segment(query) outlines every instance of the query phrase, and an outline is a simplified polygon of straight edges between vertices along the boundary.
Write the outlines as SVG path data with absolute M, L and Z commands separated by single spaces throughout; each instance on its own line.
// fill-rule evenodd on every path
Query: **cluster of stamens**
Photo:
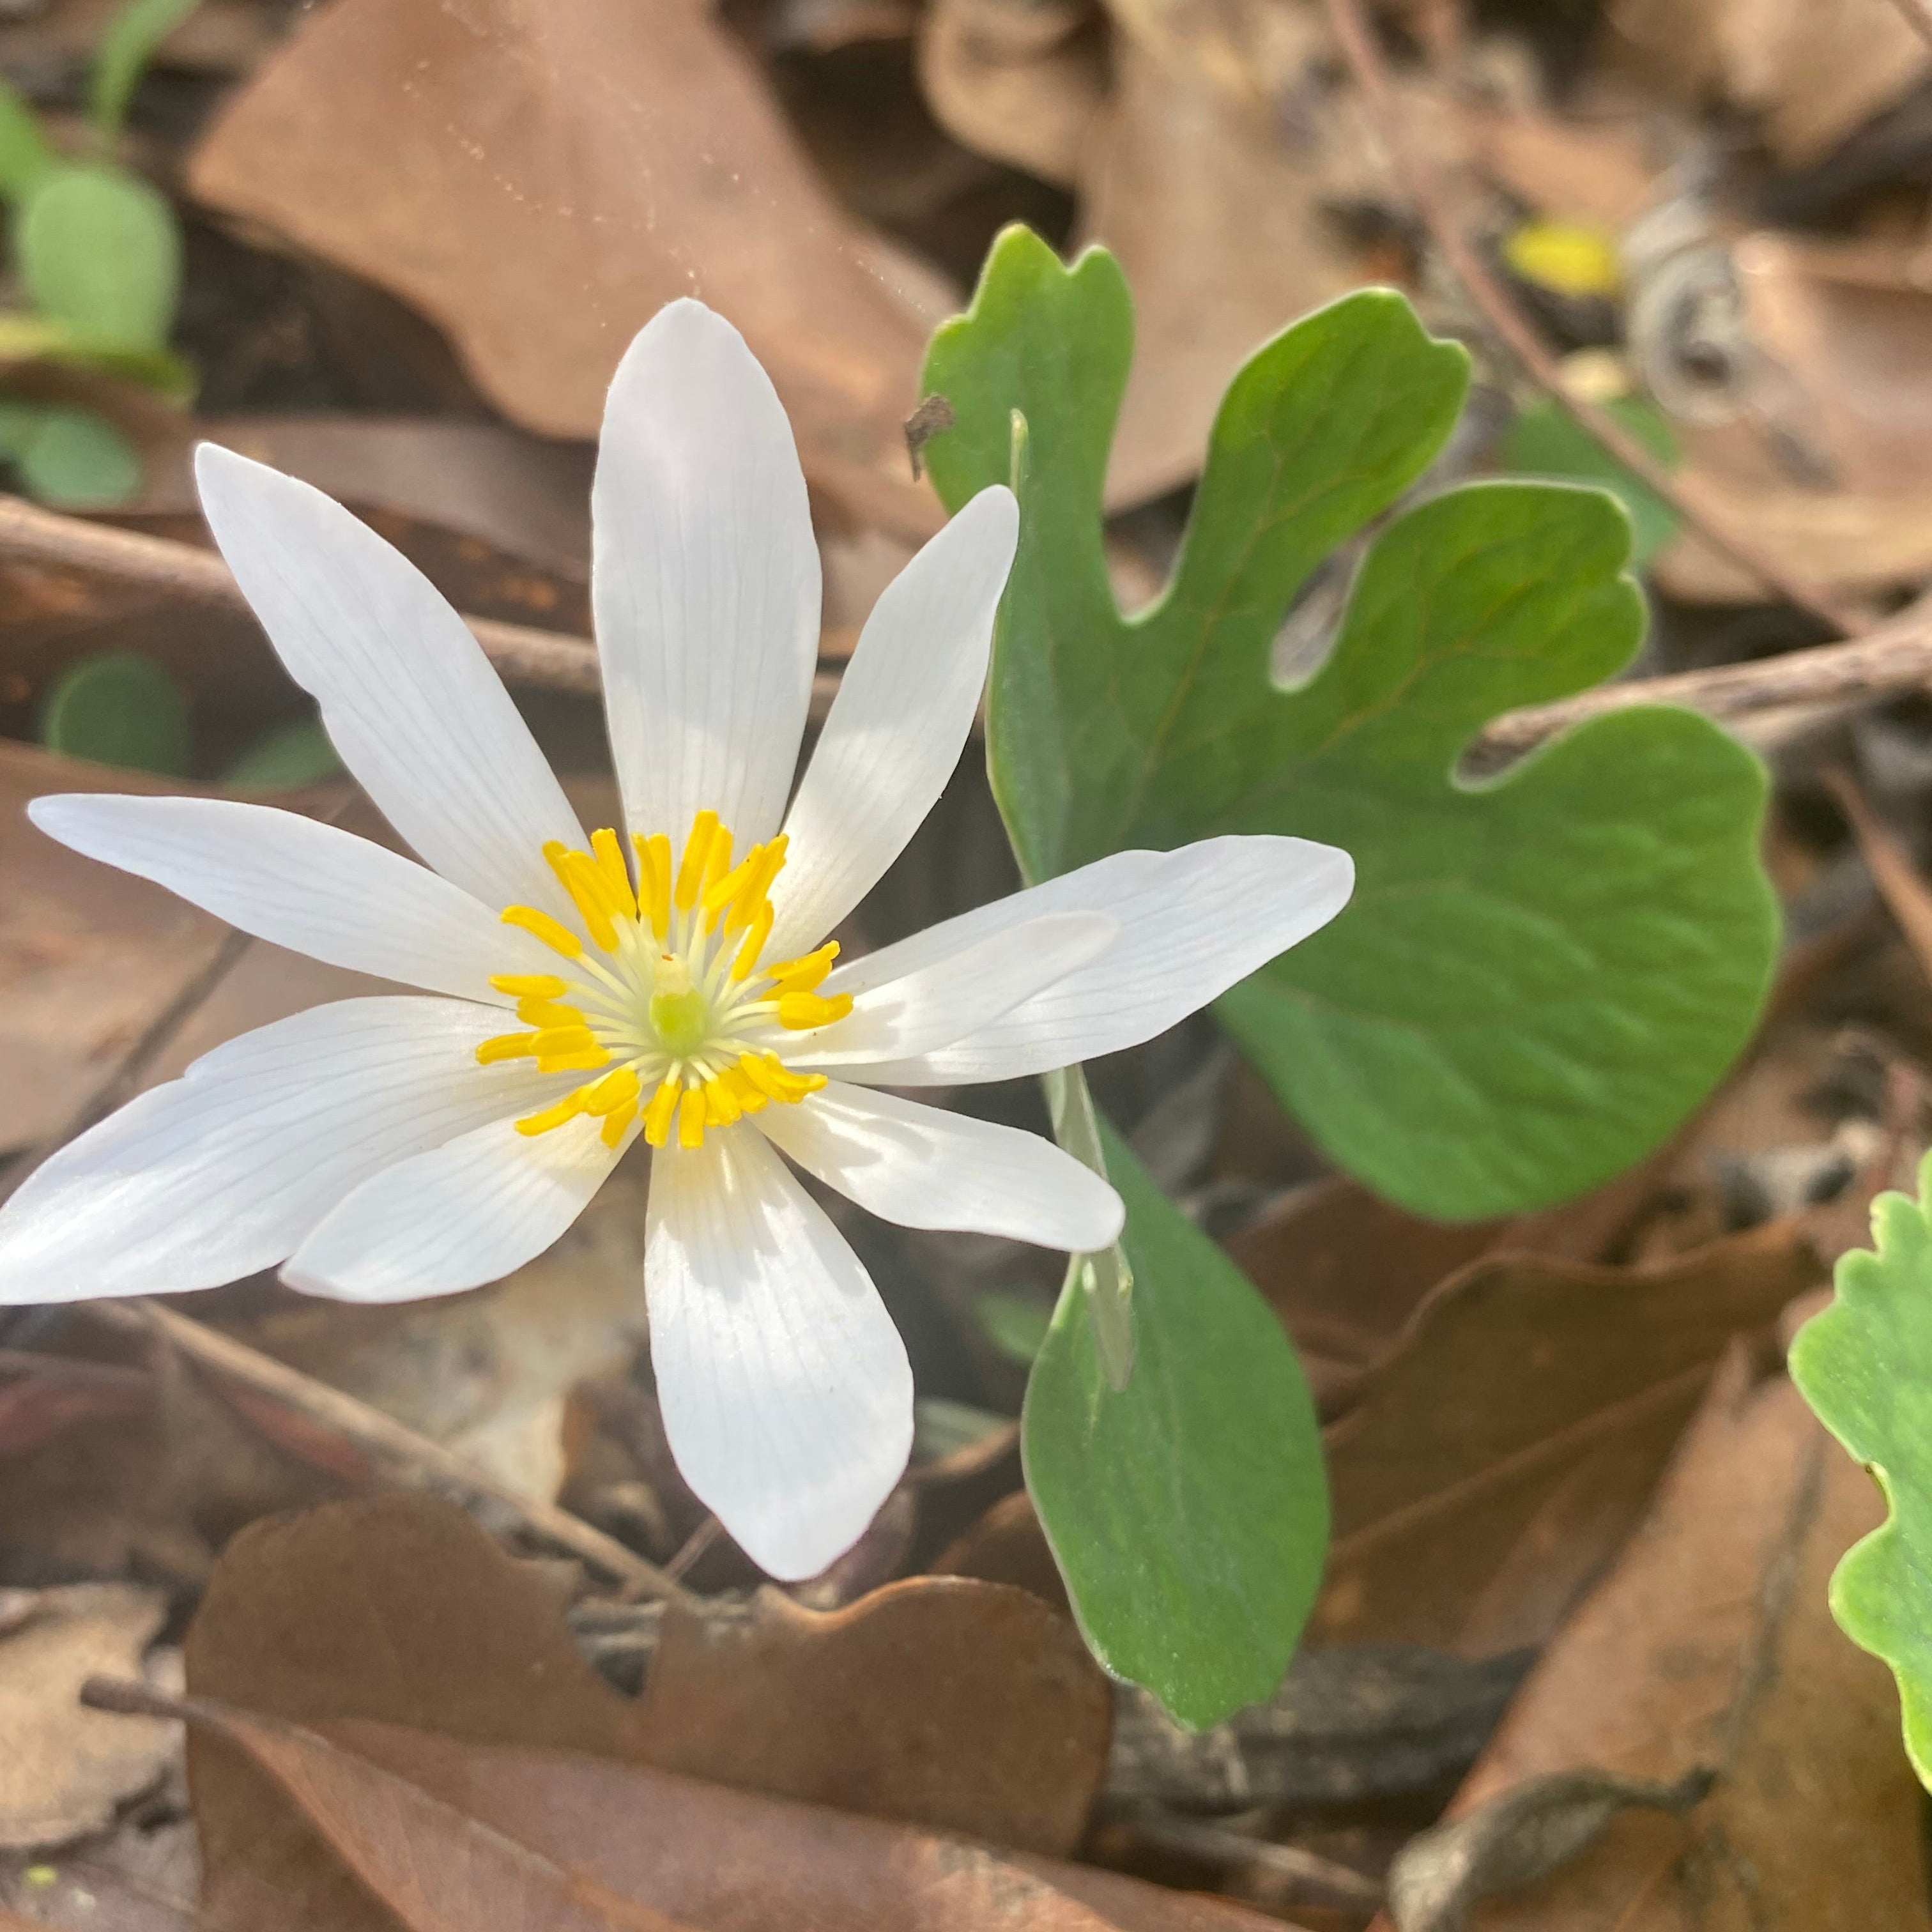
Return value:
M 700 1146 L 706 1127 L 727 1125 L 772 1103 L 795 1104 L 826 1084 L 824 1075 L 795 1073 L 764 1043 L 772 1027 L 805 1033 L 844 1017 L 853 1004 L 849 994 L 825 998 L 817 992 L 839 951 L 836 942 L 774 966 L 758 964 L 774 916 L 769 892 L 785 861 L 786 836 L 756 846 L 734 867 L 732 833 L 709 810 L 698 813 L 675 868 L 668 835 L 634 835 L 634 883 L 616 832 L 598 830 L 586 853 L 552 841 L 544 854 L 580 914 L 592 944 L 541 909 L 512 904 L 501 916 L 562 956 L 571 973 L 497 975 L 490 983 L 511 998 L 526 1030 L 494 1037 L 476 1050 L 481 1063 L 533 1058 L 539 1072 L 596 1072 L 552 1106 L 516 1121 L 520 1132 L 540 1135 L 582 1115 L 599 1118 L 604 1142 L 615 1148 L 640 1112 L 650 1145 Z

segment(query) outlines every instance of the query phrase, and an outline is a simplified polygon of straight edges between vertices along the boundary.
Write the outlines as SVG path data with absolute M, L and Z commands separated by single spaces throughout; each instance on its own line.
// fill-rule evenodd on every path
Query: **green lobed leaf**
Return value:
M 118 167 L 104 164 L 64 164 L 38 178 L 16 208 L 13 244 L 22 280 L 40 309 L 89 339 L 131 347 L 160 347 L 171 326 L 178 290 L 181 245 L 173 213 L 166 200 L 146 182 Z
M 1181 1723 L 1204 1726 L 1272 1694 L 1282 1678 L 1320 1583 L 1329 1511 L 1314 1402 L 1278 1320 L 1226 1255 L 1162 1196 L 1122 1142 L 1102 1122 L 1106 1168 L 1129 1208 L 1124 1244 L 1133 1273 L 1134 1370 L 1124 1390 L 1112 1389 L 1094 1342 L 1089 1298 L 1076 1288 L 1064 1292 L 1036 1360 L 1023 1408 L 1022 1450 L 1027 1479 L 1087 1642 L 1106 1668 L 1150 1689 Z
M 1899 1686 L 1905 1746 L 1921 1782 L 1932 1788 L 1932 1154 L 1918 1171 L 1919 1199 L 1887 1192 L 1873 1202 L 1872 1221 L 1876 1251 L 1852 1250 L 1837 1263 L 1835 1300 L 1801 1328 L 1790 1350 L 1789 1369 L 1801 1393 L 1827 1429 L 1874 1477 L 1889 1507 L 1887 1522 L 1858 1543 L 1842 1559 L 1831 1582 L 1832 1611 L 1849 1637 L 1891 1666 Z
M 1677 532 L 1679 521 L 1672 508 L 1616 460 L 1554 402 L 1545 400 L 1519 413 L 1503 443 L 1502 457 L 1507 469 L 1526 476 L 1600 485 L 1616 496 L 1630 516 L 1632 528 L 1631 568 L 1642 571 Z M 1615 398 L 1604 406 L 1658 460 L 1674 468 L 1681 458 L 1676 439 L 1667 419 L 1654 406 L 1638 397 Z
M 97 49 L 91 86 L 90 112 L 96 128 L 110 140 L 120 131 L 134 89 L 158 45 L 198 8 L 201 0 L 128 0 L 112 19 Z
M 158 664 L 134 652 L 99 653 L 71 665 L 52 686 L 42 707 L 40 739 L 49 748 L 92 761 L 172 776 L 185 775 L 190 762 L 191 735 L 188 701 L 179 684 Z
M 1132 356 L 1132 304 L 1117 263 L 1096 249 L 1067 268 L 1030 232 L 1010 229 L 994 245 L 971 309 L 935 336 L 924 382 L 956 415 L 924 452 L 949 507 L 1008 476 L 1012 413 L 1028 424 L 1027 502 L 988 692 L 988 768 L 1024 870 L 1044 878 L 1130 846 L 1166 848 L 1219 832 L 1292 832 L 1348 849 L 1358 868 L 1355 898 L 1337 921 L 1226 996 L 1221 1016 L 1280 1096 L 1339 1162 L 1407 1208 L 1446 1220 L 1508 1214 L 1570 1197 L 1627 1166 L 1661 1141 L 1708 1090 L 1748 1036 L 1767 989 L 1778 934 L 1775 904 L 1756 853 L 1766 782 L 1758 761 L 1703 718 L 1660 708 L 1630 709 L 1576 729 L 1494 782 L 1460 783 L 1454 769 L 1472 736 L 1500 712 L 1586 688 L 1628 661 L 1643 623 L 1624 514 L 1605 492 L 1545 484 L 1481 482 L 1444 493 L 1396 517 L 1372 547 L 1329 661 L 1299 690 L 1278 689 L 1268 673 L 1271 640 L 1296 591 L 1334 547 L 1393 504 L 1423 472 L 1453 426 L 1467 381 L 1464 352 L 1428 336 L 1399 294 L 1360 290 L 1289 328 L 1250 358 L 1224 398 L 1174 576 L 1153 608 L 1124 619 L 1108 586 L 1100 509 L 1107 452 Z

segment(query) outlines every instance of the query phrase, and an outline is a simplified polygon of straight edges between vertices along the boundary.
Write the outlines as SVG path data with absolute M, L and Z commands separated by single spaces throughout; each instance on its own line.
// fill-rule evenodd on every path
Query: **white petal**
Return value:
M 304 1292 L 360 1302 L 393 1302 L 464 1291 L 496 1280 L 538 1256 L 570 1227 L 615 1166 L 623 1149 L 605 1147 L 597 1122 L 582 1117 L 549 1132 L 526 1137 L 502 1119 L 388 1168 L 348 1193 L 309 1234 L 281 1270 L 284 1280 Z
M 665 1148 L 655 1157 L 649 1207 L 646 1274 L 654 1372 L 669 1444 L 684 1478 L 753 1559 L 774 1577 L 794 1580 L 816 1574 L 856 1540 L 898 1478 L 910 1451 L 913 1387 L 904 1348 L 868 1276 L 842 1238 L 753 1128 L 743 1124 L 712 1132 L 700 1149 Z
M 925 1054 L 993 1025 L 1004 1016 L 1109 950 L 1118 932 L 1111 917 L 1094 912 L 1066 912 L 1030 921 L 1015 932 L 994 934 L 860 992 L 849 1016 L 806 1035 L 780 1037 L 777 1048 L 788 1065 L 808 1071 L 867 1068 L 877 1063 Z
M 1340 850 L 1298 838 L 1234 835 L 1198 842 L 1172 852 L 1124 851 L 957 917 L 834 972 L 822 990 L 860 993 L 901 972 L 926 970 L 959 947 L 1025 950 L 1024 921 L 1083 908 L 1112 916 L 1120 930 L 1105 952 L 974 1032 L 937 1048 L 856 1070 L 853 1077 L 884 1086 L 968 1083 L 1015 1078 L 1121 1051 L 1164 1031 L 1329 921 L 1346 904 L 1353 885 L 1353 861 Z
M 961 758 L 984 686 L 994 616 L 1018 541 L 1018 507 L 1010 490 L 997 485 L 980 492 L 916 555 L 880 596 L 865 626 L 785 824 L 791 841 L 788 862 L 772 893 L 776 914 L 768 956 L 781 959 L 806 951 L 854 909 L 892 863 L 934 805 Z
M 434 872 L 368 841 L 290 812 L 232 800 L 80 794 L 37 798 L 28 807 L 32 820 L 46 833 L 88 856 L 152 880 L 248 933 L 334 965 L 496 1006 L 506 1002 L 488 983 L 490 974 L 541 969 L 524 935 L 500 924 L 497 913 Z
M 198 447 L 196 467 L 202 507 L 218 544 L 291 677 L 317 698 L 331 741 L 378 808 L 424 862 L 493 908 L 519 902 L 561 913 L 568 906 L 540 850 L 552 838 L 580 848 L 586 842 L 575 814 L 499 678 L 460 617 L 413 564 L 337 502 L 310 486 L 214 445 Z
M 356 999 L 309 1010 L 225 1042 L 194 1063 L 182 1078 L 146 1092 L 44 1163 L 0 1212 L 0 1303 L 40 1302 L 190 1290 L 218 1286 L 281 1262 L 340 1197 L 382 1167 L 499 1117 L 544 1105 L 565 1083 L 517 1062 L 477 1066 L 473 1048 L 502 1026 L 500 1010 L 454 1000 L 403 996 Z
M 716 811 L 744 850 L 776 830 L 794 775 L 817 656 L 821 580 L 805 485 L 789 424 L 770 381 L 731 325 L 688 298 L 662 309 L 625 352 L 609 391 L 592 493 L 592 596 L 614 762 L 632 830 L 682 842 L 699 810 Z
M 834 1082 L 797 1106 L 770 1106 L 757 1117 L 756 1125 L 794 1161 L 874 1214 L 909 1228 L 976 1231 L 1078 1253 L 1105 1249 L 1118 1237 L 1125 1218 L 1122 1202 L 1109 1183 L 1050 1141 L 1031 1133 L 935 1108 L 904 1098 Z

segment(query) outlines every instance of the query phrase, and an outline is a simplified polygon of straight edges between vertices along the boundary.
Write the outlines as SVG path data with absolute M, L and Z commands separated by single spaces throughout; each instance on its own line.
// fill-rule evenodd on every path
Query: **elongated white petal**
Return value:
M 791 839 L 789 862 L 772 894 L 776 914 L 768 956 L 780 959 L 806 951 L 852 910 L 894 860 L 938 800 L 964 748 L 985 682 L 995 613 L 1010 567 L 1018 536 L 1018 507 L 1010 490 L 997 485 L 980 492 L 924 548 L 882 594 L 866 624 L 785 824 Z
M 281 1270 L 284 1280 L 307 1292 L 360 1302 L 392 1302 L 459 1292 L 496 1280 L 542 1253 L 569 1228 L 614 1168 L 622 1150 L 605 1147 L 596 1120 L 581 1118 L 544 1134 L 526 1137 L 502 1119 L 392 1166 L 354 1188 L 308 1234 Z
M 1127 850 L 976 910 L 861 959 L 828 978 L 824 991 L 863 992 L 902 973 L 927 970 L 958 949 L 1025 949 L 1027 921 L 1079 908 L 1104 912 L 1118 922 L 1118 935 L 1100 956 L 979 1029 L 938 1048 L 855 1068 L 850 1077 L 880 1085 L 958 1084 L 1016 1078 L 1123 1050 L 1162 1032 L 1328 922 L 1345 905 L 1353 885 L 1353 862 L 1344 851 L 1305 840 L 1264 836 L 1226 836 L 1164 853 Z
M 592 494 L 592 596 L 614 762 L 632 830 L 683 840 L 697 812 L 712 809 L 734 832 L 741 851 L 776 830 L 796 768 L 815 662 L 820 612 L 820 570 L 803 479 L 789 424 L 770 382 L 734 328 L 698 302 L 683 298 L 662 309 L 626 350 L 609 391 Z
M 310 486 L 224 449 L 204 443 L 196 450 L 196 475 L 203 508 L 218 544 L 291 677 L 317 698 L 331 741 L 378 808 L 425 863 L 488 905 L 524 902 L 560 914 L 568 905 L 540 852 L 548 839 L 585 844 L 575 814 L 495 671 L 459 616 L 414 565 L 338 503 Z
M 290 812 L 231 800 L 77 794 L 42 797 L 29 804 L 29 817 L 44 832 L 88 856 L 150 879 L 248 933 L 334 965 L 490 1004 L 505 1004 L 488 977 L 524 964 L 540 971 L 523 934 L 501 926 L 497 913 L 435 872 L 368 841 Z
M 904 1098 L 834 1082 L 799 1106 L 770 1107 L 756 1119 L 759 1129 L 800 1166 L 883 1219 L 912 1228 L 977 1231 L 1077 1253 L 1103 1249 L 1118 1237 L 1125 1218 L 1122 1201 L 1107 1181 L 1050 1141 L 1031 1133 L 930 1107 Z
M 913 1387 L 904 1348 L 868 1275 L 842 1237 L 752 1126 L 742 1124 L 712 1132 L 700 1148 L 667 1148 L 655 1156 L 649 1208 L 646 1270 L 654 1372 L 670 1448 L 686 1480 L 754 1561 L 773 1576 L 790 1580 L 816 1574 L 858 1538 L 902 1472 L 910 1448 Z
M 310 1009 L 224 1043 L 194 1064 L 182 1078 L 147 1091 L 47 1161 L 0 1212 L 0 1303 L 25 1303 L 184 1291 L 218 1286 L 281 1262 L 342 1196 L 383 1166 L 501 1116 L 532 1109 L 555 1097 L 568 1078 L 535 1075 L 527 1062 L 477 1066 L 473 1049 L 502 1024 L 500 1010 L 457 1000 L 402 995 L 358 999 Z
M 1094 912 L 1064 912 L 1029 921 L 1011 934 L 995 934 L 920 965 L 916 970 L 862 990 L 848 1016 L 808 1035 L 783 1053 L 788 1064 L 800 1069 L 832 1072 L 927 1053 L 997 1023 L 1002 1016 L 1104 953 L 1116 940 L 1117 928 L 1110 916 Z

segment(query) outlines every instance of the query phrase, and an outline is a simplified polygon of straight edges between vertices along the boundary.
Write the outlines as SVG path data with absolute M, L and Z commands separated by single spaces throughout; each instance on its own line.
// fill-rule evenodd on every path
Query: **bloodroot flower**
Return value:
M 940 793 L 967 742 L 1017 531 L 1012 496 L 987 489 L 926 547 L 878 600 L 790 809 L 819 637 L 820 566 L 792 436 L 772 385 L 730 325 L 689 300 L 662 310 L 630 346 L 612 385 L 594 489 L 593 604 L 624 826 L 585 831 L 493 670 L 457 615 L 410 563 L 333 501 L 304 484 L 213 446 L 197 462 L 202 500 L 216 540 L 290 675 L 316 698 L 333 744 L 420 862 L 293 813 L 228 800 L 69 794 L 35 801 L 34 823 L 77 850 L 158 882 L 248 933 L 422 992 L 315 1007 L 230 1041 L 132 1102 L 40 1168 L 0 1216 L 0 1300 L 17 1303 L 202 1289 L 274 1266 L 297 1288 L 355 1301 L 387 1302 L 470 1289 L 528 1262 L 560 1237 L 637 1138 L 653 1149 L 644 1273 L 655 1372 L 670 1448 L 692 1487 L 759 1564 L 784 1579 L 814 1574 L 854 1540 L 902 1472 L 910 1445 L 913 1389 L 904 1346 L 862 1267 L 787 1162 L 903 1226 L 980 1231 L 1079 1252 L 1114 1240 L 1123 1209 L 1108 1183 L 1045 1139 L 921 1104 L 886 1090 L 1014 1078 L 1125 1048 L 1165 1030 L 1334 916 L 1352 884 L 1343 853 L 1290 838 L 1223 836 L 1172 852 L 1124 852 L 853 961 L 827 936 L 896 859 Z

